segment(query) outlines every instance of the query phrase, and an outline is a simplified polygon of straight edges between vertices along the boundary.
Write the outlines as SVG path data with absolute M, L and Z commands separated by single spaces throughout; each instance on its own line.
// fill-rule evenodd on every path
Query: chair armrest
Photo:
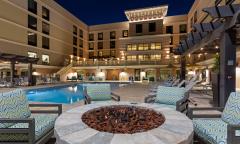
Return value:
M 35 141 L 35 119 L 33 118 L 25 118 L 21 119 L 13 118 L 15 119 L 4 118 L 0 118 L 0 123 L 15 123 L 13 124 L 22 123 L 26 123 L 28 124 L 28 128 L 0 128 L 0 134 L 4 134 L 7 133 L 5 134 L 14 133 L 24 133 L 28 134 L 28 139 L 29 143 L 34 143 Z
M 111 92 L 112 98 L 112 99 L 116 101 L 120 101 L 120 96 L 116 94 Z
M 84 103 L 85 105 L 90 104 L 91 104 L 91 98 L 87 93 L 87 91 L 85 87 L 84 90 L 83 94 L 84 98 Z
M 56 114 L 61 115 L 62 113 L 62 104 L 29 104 L 30 109 L 32 107 L 47 108 L 54 108 L 54 107 L 58 109 L 56 110 L 31 110 L 31 113 L 43 113 L 52 114 Z
M 225 109 L 222 107 L 199 107 L 197 108 L 190 108 L 188 111 L 188 116 L 190 119 L 197 118 L 217 118 L 221 117 L 221 114 L 194 114 L 194 111 L 219 111 L 221 112 Z
M 156 95 L 150 95 L 146 97 L 145 96 L 144 102 L 147 103 L 153 103 L 155 101 Z
M 236 131 L 239 131 L 239 134 L 240 134 L 240 125 L 228 125 L 227 128 L 227 143 L 234 144 L 239 144 L 240 139 L 240 135 L 238 135 L 236 135 Z
M 180 100 L 176 102 L 176 110 L 183 113 L 187 113 L 188 108 L 188 104 L 189 100 L 188 101 L 189 96 L 187 92 L 184 97 Z

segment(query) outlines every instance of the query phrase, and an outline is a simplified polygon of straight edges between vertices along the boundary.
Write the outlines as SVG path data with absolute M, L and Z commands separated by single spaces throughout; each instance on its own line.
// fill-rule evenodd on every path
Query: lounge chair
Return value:
M 110 100 L 120 101 L 120 96 L 117 95 L 111 92 L 111 88 L 110 84 L 88 84 L 84 85 L 84 92 L 85 104 L 91 104 L 94 100 L 94 102 L 105 101 L 112 101 Z
M 157 103 L 162 106 L 164 107 L 168 107 L 184 113 L 186 113 L 188 108 L 188 95 L 186 92 L 185 88 L 169 87 L 159 86 L 156 95 L 151 95 L 145 98 L 145 103 Z
M 229 98 L 225 107 L 226 108 L 191 108 L 189 111 L 189 117 L 193 120 L 195 135 L 201 140 L 206 143 L 213 144 L 240 144 L 240 92 L 232 92 Z M 196 111 L 201 112 L 201 111 L 206 113 L 206 111 L 218 111 L 216 110 L 223 112 L 219 114 L 211 114 L 213 115 L 207 114 L 195 113 Z
M 19 143 L 38 144 L 43 144 L 47 142 L 53 135 L 54 131 L 54 126 L 57 116 L 61 114 L 62 110 L 62 106 L 59 104 L 28 104 L 27 98 L 22 90 L 18 89 L 10 92 L 1 93 L 0 100 L 0 143 L 11 144 Z M 57 108 L 57 110 L 30 110 L 31 107 L 46 108 Z

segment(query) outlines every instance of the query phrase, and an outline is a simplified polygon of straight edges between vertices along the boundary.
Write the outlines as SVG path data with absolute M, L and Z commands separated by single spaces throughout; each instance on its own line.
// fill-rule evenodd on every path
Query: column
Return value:
M 28 85 L 31 86 L 32 86 L 32 78 L 33 80 L 32 71 L 33 73 L 32 67 L 32 63 L 29 63 L 28 66 Z
M 181 62 L 180 75 L 180 79 L 181 81 L 186 79 L 186 57 L 184 56 L 181 57 Z
M 14 84 L 15 70 L 15 61 L 11 61 L 11 80 L 10 78 L 11 86 L 15 85 Z
M 232 91 L 233 93 L 236 89 L 236 47 L 233 42 L 234 37 L 233 39 L 234 34 L 236 37 L 236 33 L 233 32 L 233 30 L 228 30 L 230 31 L 226 31 L 221 35 L 220 40 L 220 88 L 219 93 L 220 93 L 219 97 L 220 103 L 220 107 L 224 107 L 229 96 Z

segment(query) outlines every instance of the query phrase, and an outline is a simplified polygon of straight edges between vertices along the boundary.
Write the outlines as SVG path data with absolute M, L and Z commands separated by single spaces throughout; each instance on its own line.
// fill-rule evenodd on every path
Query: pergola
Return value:
M 181 41 L 180 46 L 176 49 L 175 54 L 181 55 L 181 79 L 185 79 L 186 69 L 186 55 L 196 53 L 200 51 L 200 49 L 204 48 L 204 50 L 215 53 L 218 51 L 220 52 L 220 85 L 219 96 L 220 106 L 224 106 L 227 100 L 230 93 L 236 90 L 236 49 L 239 44 L 237 41 L 237 32 L 240 28 L 240 4 L 234 4 L 228 3 L 228 5 L 211 7 L 203 9 L 204 13 L 205 12 L 213 18 L 213 21 L 207 23 L 201 22 L 203 23 L 194 24 L 193 27 L 194 31 L 189 34 L 186 40 Z M 217 43 L 215 42 L 219 43 L 219 50 L 214 49 L 213 43 Z
M 31 69 L 33 69 L 32 64 L 36 64 L 38 62 L 39 58 L 33 58 L 25 56 L 22 56 L 13 54 L 1 53 L 0 51 L 0 60 L 7 61 L 9 61 L 11 65 L 10 67 L 11 69 L 11 84 L 13 84 L 14 80 L 14 76 L 15 64 L 19 62 L 22 63 L 27 63 L 28 65 L 28 79 L 29 85 L 32 85 L 32 74 L 33 70 Z

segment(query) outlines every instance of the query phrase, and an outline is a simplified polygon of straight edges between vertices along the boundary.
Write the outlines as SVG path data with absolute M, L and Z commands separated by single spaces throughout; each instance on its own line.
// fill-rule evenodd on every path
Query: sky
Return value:
M 169 8 L 168 12 L 168 16 L 176 15 L 187 14 L 191 7 L 194 1 L 195 0 L 54 0 L 70 12 L 85 23 L 89 25 L 93 25 L 111 23 L 118 22 L 127 21 L 127 19 L 124 13 L 125 10 L 129 10 L 139 8 L 149 7 L 163 5 L 168 4 Z

